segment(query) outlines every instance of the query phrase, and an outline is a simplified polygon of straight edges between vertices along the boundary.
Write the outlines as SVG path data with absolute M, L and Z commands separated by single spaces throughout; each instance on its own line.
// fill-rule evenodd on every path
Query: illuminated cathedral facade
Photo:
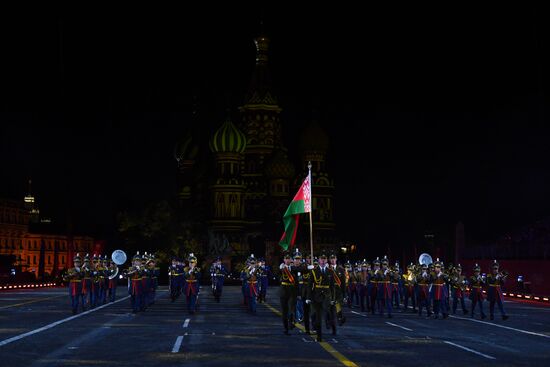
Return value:
M 334 183 L 326 167 L 326 156 L 329 144 L 329 137 L 314 118 L 300 134 L 300 152 L 298 157 L 290 157 L 282 139 L 284 131 L 280 116 L 282 110 L 273 92 L 268 65 L 269 38 L 261 35 L 254 40 L 256 48 L 256 64 L 244 102 L 238 109 L 240 118 L 232 121 L 230 112 L 224 121 L 207 137 L 200 137 L 190 130 L 175 146 L 175 156 L 179 171 L 178 194 L 180 218 L 184 225 L 182 239 L 184 243 L 197 240 L 201 243 L 203 255 L 208 258 L 219 256 L 234 259 L 242 259 L 251 253 L 268 260 L 277 258 L 281 250 L 278 243 L 283 231 L 282 216 L 307 173 L 308 162 L 312 163 L 314 241 L 316 249 L 331 249 L 337 246 L 334 212 Z M 309 243 L 309 230 L 308 219 L 305 215 L 301 220 L 297 246 L 302 247 Z M 209 149 L 201 149 L 207 143 Z

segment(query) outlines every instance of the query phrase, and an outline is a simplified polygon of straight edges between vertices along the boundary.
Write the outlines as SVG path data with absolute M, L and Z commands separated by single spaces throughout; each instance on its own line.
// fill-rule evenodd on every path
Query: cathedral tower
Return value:
M 211 186 L 211 230 L 209 242 L 209 254 L 220 255 L 231 250 L 238 252 L 248 251 L 242 244 L 242 236 L 245 224 L 244 220 L 245 216 L 244 200 L 245 184 L 241 171 L 244 160 L 244 153 L 246 146 L 246 137 L 231 121 L 229 115 L 210 140 L 210 149 L 214 155 L 215 169 L 214 179 Z
M 269 193 L 268 181 L 263 177 L 265 166 L 273 154 L 276 147 L 281 146 L 281 129 L 279 116 L 281 111 L 277 99 L 273 93 L 268 65 L 268 56 L 269 40 L 264 34 L 254 40 L 256 48 L 256 61 L 255 68 L 243 106 L 239 108 L 241 115 L 241 125 L 246 136 L 247 147 L 245 153 L 245 163 L 243 175 L 247 186 L 246 195 L 246 205 L 247 219 L 252 225 L 261 223 L 264 219 L 264 212 L 265 198 Z

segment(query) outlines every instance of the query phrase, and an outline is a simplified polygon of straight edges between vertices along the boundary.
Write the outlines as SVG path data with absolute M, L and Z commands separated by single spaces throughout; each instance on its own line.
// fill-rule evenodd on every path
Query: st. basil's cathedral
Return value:
M 308 162 L 312 162 L 313 220 L 315 250 L 323 249 L 334 250 L 337 245 L 334 211 L 334 182 L 327 169 L 326 156 L 329 145 L 329 137 L 314 117 L 300 133 L 299 156 L 290 158 L 283 142 L 283 124 L 280 119 L 281 109 L 277 97 L 273 92 L 268 63 L 269 39 L 265 36 L 259 36 L 254 41 L 256 48 L 256 60 L 255 67 L 243 105 L 238 108 L 240 121 L 232 121 L 229 111 L 226 118 L 207 139 L 196 129 L 191 128 L 175 146 L 175 157 L 179 171 L 178 194 L 180 220 L 183 224 L 183 243 L 198 242 L 203 257 L 211 258 L 219 255 L 232 262 L 240 261 L 252 253 L 257 257 L 265 257 L 268 263 L 278 258 L 281 250 L 278 244 L 283 232 L 282 216 L 307 173 Z M 304 215 L 300 222 L 297 245 L 303 253 L 309 250 L 309 218 Z

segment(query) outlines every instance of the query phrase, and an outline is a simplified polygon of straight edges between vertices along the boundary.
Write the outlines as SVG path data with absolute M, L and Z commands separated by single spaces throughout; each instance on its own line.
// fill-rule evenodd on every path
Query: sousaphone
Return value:
M 420 265 L 429 265 L 433 263 L 432 257 L 427 253 L 423 253 L 419 256 L 419 260 L 418 260 Z
M 116 265 L 116 269 L 115 273 L 109 276 L 109 279 L 114 279 L 118 274 L 119 270 L 118 265 L 122 265 L 126 262 L 127 258 L 127 257 L 126 253 L 122 250 L 116 250 L 112 253 L 111 258 Z

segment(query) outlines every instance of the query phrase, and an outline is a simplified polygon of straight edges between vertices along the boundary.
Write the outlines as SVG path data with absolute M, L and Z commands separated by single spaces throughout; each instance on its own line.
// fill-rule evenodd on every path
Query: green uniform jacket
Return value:
M 333 276 L 333 272 L 329 270 L 329 268 L 327 265 L 327 269 L 324 275 L 318 266 L 310 271 L 310 275 L 307 287 L 307 293 L 306 299 L 308 299 L 315 303 L 322 303 L 328 301 L 334 301 L 335 297 L 336 289 Z
M 335 300 L 338 302 L 342 302 L 345 294 L 346 294 L 346 285 L 347 287 L 346 280 L 345 269 L 338 264 L 334 270 L 331 265 L 328 265 L 328 268 L 331 270 L 334 282 L 335 292 Z
M 298 274 L 298 268 L 294 267 L 295 266 L 290 266 L 290 271 L 286 268 L 280 270 L 279 278 L 280 282 L 280 289 L 279 296 L 282 298 L 288 298 L 297 296 L 299 278 L 297 272 Z

